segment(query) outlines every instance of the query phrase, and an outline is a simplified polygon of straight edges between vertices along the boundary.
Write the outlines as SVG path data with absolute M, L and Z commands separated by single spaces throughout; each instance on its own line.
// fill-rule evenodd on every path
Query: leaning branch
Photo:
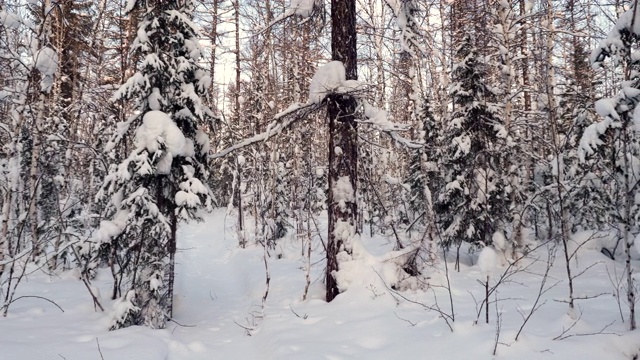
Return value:
M 294 103 L 281 113 L 276 114 L 273 120 L 268 126 L 266 131 L 262 133 L 246 139 L 215 154 L 211 155 L 211 158 L 218 158 L 223 157 L 237 150 L 259 142 L 263 142 L 268 140 L 275 135 L 279 134 L 282 130 L 288 128 L 294 123 L 305 118 L 312 113 L 324 106 L 324 102 L 319 103 L 306 103 L 308 104 Z

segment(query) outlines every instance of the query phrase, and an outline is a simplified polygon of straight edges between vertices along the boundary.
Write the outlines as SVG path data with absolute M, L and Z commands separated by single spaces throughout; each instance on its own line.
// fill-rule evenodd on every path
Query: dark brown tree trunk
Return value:
M 336 272 L 340 270 L 340 262 L 351 257 L 353 239 L 356 235 L 357 204 L 355 199 L 357 171 L 357 126 L 355 121 L 356 99 L 350 95 L 333 95 L 328 98 L 328 112 L 330 132 L 329 151 L 329 181 L 328 212 L 329 220 L 327 254 L 326 283 L 326 301 L 332 301 L 340 292 L 336 279 Z M 332 0 L 331 5 L 332 27 L 332 59 L 343 63 L 345 67 L 347 80 L 357 80 L 356 19 L 356 0 Z

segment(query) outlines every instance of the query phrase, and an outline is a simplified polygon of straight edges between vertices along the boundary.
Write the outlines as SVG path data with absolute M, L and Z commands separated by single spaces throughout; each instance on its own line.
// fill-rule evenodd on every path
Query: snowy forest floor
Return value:
M 202 223 L 183 226 L 179 231 L 174 316 L 181 325 L 171 321 L 164 330 L 133 327 L 111 332 L 107 331 L 112 303 L 109 299 L 111 280 L 109 272 L 102 270 L 94 282 L 100 289 L 105 312 L 95 312 L 90 297 L 73 270 L 52 276 L 36 270 L 20 286 L 18 295 L 44 297 L 57 303 L 64 312 L 51 303 L 35 297 L 23 298 L 12 304 L 7 318 L 0 318 L 0 359 L 132 360 L 193 359 L 555 359 L 631 359 L 640 352 L 640 332 L 628 332 L 619 312 L 628 317 L 624 300 L 620 310 L 615 296 L 614 275 L 622 276 L 623 263 L 610 260 L 597 251 L 597 246 L 583 246 L 572 266 L 573 272 L 587 271 L 575 279 L 576 297 L 596 297 L 577 301 L 576 321 L 567 314 L 567 284 L 563 258 L 558 251 L 546 281 L 544 293 L 518 341 L 513 340 L 526 315 L 534 304 L 545 272 L 548 248 L 543 246 L 531 254 L 497 291 L 491 298 L 490 323 L 484 324 L 484 310 L 476 324 L 478 304 L 484 297 L 485 289 L 477 280 L 485 278 L 476 262 L 477 255 L 462 253 L 460 273 L 453 270 L 453 262 L 448 262 L 455 318 L 451 330 L 436 311 L 428 310 L 436 303 L 446 313 L 450 313 L 449 293 L 441 286 L 428 290 L 394 292 L 377 277 L 366 274 L 348 290 L 331 303 L 325 303 L 322 276 L 324 263 L 320 242 L 314 244 L 312 283 L 307 300 L 301 301 L 305 284 L 304 263 L 299 243 L 289 237 L 284 245 L 281 259 L 270 258 L 268 263 L 272 279 L 265 307 L 261 306 L 265 288 L 265 276 L 262 246 L 240 249 L 224 210 L 219 208 Z M 389 249 L 389 239 L 364 237 L 363 241 L 371 253 L 379 253 Z M 503 266 L 493 270 L 491 276 L 496 279 L 508 269 Z M 444 276 L 434 270 L 433 281 L 443 283 Z M 500 329 L 496 356 L 493 355 L 498 325 Z

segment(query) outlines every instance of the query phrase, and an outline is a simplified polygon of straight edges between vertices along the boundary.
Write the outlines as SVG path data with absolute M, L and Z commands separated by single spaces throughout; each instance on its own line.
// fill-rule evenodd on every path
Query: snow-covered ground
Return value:
M 546 267 L 547 248 L 543 247 L 522 263 L 518 271 L 498 288 L 498 302 L 490 305 L 490 324 L 484 324 L 484 311 L 474 325 L 478 312 L 476 303 L 482 301 L 485 290 L 479 282 L 488 271 L 491 285 L 507 268 L 477 265 L 477 255 L 462 254 L 460 272 L 453 271 L 453 262 L 449 263 L 455 322 L 450 321 L 453 331 L 433 308 L 436 303 L 444 313 L 451 313 L 448 293 L 442 286 L 427 290 L 395 292 L 374 276 L 347 291 L 329 304 L 325 303 L 322 280 L 323 264 L 319 250 L 313 257 L 312 284 L 307 301 L 301 301 L 305 283 L 304 264 L 298 242 L 290 239 L 282 250 L 282 259 L 271 258 L 268 263 L 272 277 L 266 305 L 261 307 L 265 286 L 263 249 L 257 246 L 239 250 L 228 218 L 225 226 L 225 210 L 217 210 L 202 223 L 184 226 L 180 229 L 174 317 L 179 324 L 172 322 L 163 331 L 137 327 L 108 332 L 109 312 L 95 312 L 88 293 L 73 271 L 53 276 L 35 271 L 19 288 L 19 295 L 46 297 L 64 309 L 38 298 L 22 298 L 13 304 L 7 318 L 0 318 L 0 359 L 134 360 L 191 359 L 562 359 L 630 359 L 640 352 L 640 332 L 626 332 L 627 324 L 622 321 L 611 278 L 622 274 L 622 264 L 608 259 L 591 246 L 583 247 L 572 267 L 577 272 L 594 265 L 574 281 L 577 296 L 596 298 L 577 301 L 576 321 L 567 314 L 567 285 L 562 258 L 558 252 L 544 288 L 548 289 L 517 342 L 515 336 L 536 299 Z M 101 301 L 109 310 L 112 304 L 108 297 L 111 284 L 109 272 L 100 272 L 94 283 L 102 291 Z M 364 238 L 365 245 L 374 253 L 388 247 L 386 239 Z M 497 356 L 493 356 L 498 325 L 496 313 L 501 313 Z M 434 270 L 433 284 L 443 284 L 445 278 Z M 626 319 L 628 311 L 622 302 L 622 313 Z

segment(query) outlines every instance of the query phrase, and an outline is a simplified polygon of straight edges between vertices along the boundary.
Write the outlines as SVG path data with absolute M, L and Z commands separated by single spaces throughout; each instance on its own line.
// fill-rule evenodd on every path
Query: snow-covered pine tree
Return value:
M 467 34 L 463 38 L 456 52 L 456 62 L 453 66 L 450 91 L 454 105 L 454 111 L 446 127 L 445 133 L 440 142 L 440 165 L 444 182 L 438 193 L 434 206 L 442 231 L 442 245 L 447 246 L 464 241 L 480 246 L 491 243 L 493 233 L 500 228 L 507 217 L 509 199 L 502 173 L 505 165 L 502 153 L 507 135 L 500 117 L 500 109 L 492 102 L 494 95 L 486 84 L 485 65 L 476 50 L 471 36 Z
M 605 144 L 612 151 L 615 173 L 612 177 L 615 196 L 618 201 L 616 207 L 620 209 L 617 220 L 622 226 L 622 240 L 624 244 L 626 267 L 625 271 L 627 303 L 630 309 L 629 322 L 630 331 L 636 329 L 635 309 L 637 285 L 634 281 L 631 263 L 631 248 L 634 242 L 634 233 L 638 232 L 640 213 L 640 202 L 637 200 L 640 168 L 640 141 L 637 130 L 637 126 L 640 117 L 640 52 L 637 48 L 640 44 L 640 4 L 635 0 L 631 8 L 622 14 L 609 34 L 592 53 L 591 60 L 595 68 L 599 68 L 610 57 L 615 67 L 622 67 L 626 78 L 620 85 L 620 90 L 614 97 L 600 99 L 595 104 L 596 111 L 604 119 L 587 127 L 580 142 L 579 154 L 582 161 L 588 156 L 597 155 Z
M 266 227 L 263 232 L 265 237 L 266 244 L 269 248 L 274 249 L 278 240 L 284 237 L 291 226 L 288 219 L 290 218 L 289 209 L 292 202 L 288 191 L 289 185 L 289 180 L 292 176 L 290 166 L 287 161 L 284 154 L 274 150 L 271 166 L 272 170 L 272 177 L 268 183 L 268 188 L 266 189 L 267 207 L 262 215 L 266 221 Z
M 611 155 L 600 158 L 592 157 L 583 162 L 579 161 L 578 150 L 580 139 L 586 128 L 596 121 L 597 115 L 592 107 L 595 100 L 594 75 L 589 63 L 589 40 L 579 35 L 579 30 L 589 26 L 589 19 L 592 15 L 589 9 L 590 4 L 576 0 L 569 0 L 563 5 L 567 16 L 561 24 L 567 32 L 558 34 L 565 52 L 566 66 L 558 68 L 557 72 L 564 81 L 558 85 L 558 105 L 559 130 L 562 135 L 562 161 L 566 186 L 566 204 L 570 217 L 571 231 L 601 228 L 610 223 L 610 214 L 614 213 L 615 205 L 607 194 L 611 181 L 608 169 L 614 168 L 610 161 Z M 552 191 L 551 199 L 559 199 L 557 191 Z
M 112 241 L 120 255 L 120 271 L 125 275 L 129 288 L 115 305 L 111 330 L 133 325 L 144 325 L 154 328 L 163 328 L 172 311 L 174 257 L 176 250 L 176 230 L 179 221 L 198 219 L 197 210 L 211 207 L 211 191 L 206 185 L 208 173 L 204 165 L 209 148 L 209 137 L 199 129 L 210 116 L 210 111 L 202 104 L 201 97 L 209 86 L 210 78 L 198 65 L 201 52 L 197 37 L 197 29 L 191 18 L 196 5 L 190 0 L 137 0 L 127 10 L 139 15 L 137 36 L 130 49 L 141 59 L 138 69 L 116 93 L 112 99 L 134 102 L 134 111 L 126 122 L 118 124 L 118 132 L 109 147 L 127 147 L 126 138 L 133 138 L 132 150 L 122 162 L 112 165 L 96 198 L 108 200 L 106 217 L 96 235 L 98 241 Z
M 432 200 L 427 198 L 432 189 L 438 189 L 435 163 L 436 159 L 435 153 L 437 136 L 437 125 L 431 108 L 429 99 L 424 99 L 419 102 L 419 108 L 415 110 L 414 119 L 418 126 L 416 130 L 418 141 L 425 144 L 424 148 L 413 150 L 409 162 L 408 178 L 407 182 L 410 188 L 409 209 L 412 214 L 411 219 L 416 222 L 420 216 L 422 218 L 421 222 L 429 220 L 423 219 L 427 204 Z

